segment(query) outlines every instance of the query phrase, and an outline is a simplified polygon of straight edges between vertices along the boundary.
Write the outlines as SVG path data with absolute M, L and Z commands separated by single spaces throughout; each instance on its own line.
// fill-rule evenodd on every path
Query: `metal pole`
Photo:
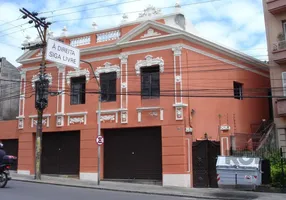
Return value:
M 80 60 L 80 61 L 85 63 L 88 64 L 92 71 L 95 79 L 97 83 L 99 91 L 98 100 L 98 116 L 97 120 L 98 128 L 98 136 L 101 136 L 101 89 L 100 84 L 97 78 L 96 77 L 94 70 L 92 67 L 91 63 L 83 60 Z M 98 146 L 98 173 L 97 182 L 99 186 L 100 184 L 100 162 L 101 152 L 100 154 L 101 148 L 99 144 Z
M 281 163 L 281 168 L 282 172 L 281 181 L 283 191 L 285 187 L 285 183 L 284 178 L 285 180 L 284 173 L 284 168 L 283 155 L 282 146 L 280 149 Z
M 42 129 L 43 109 L 42 104 L 38 110 L 38 119 L 37 123 L 36 140 L 36 144 L 35 166 L 35 179 L 37 180 L 41 180 L 41 164 L 42 144 Z M 42 59 L 40 69 L 39 82 L 40 80 L 38 91 L 40 95 L 39 97 L 39 101 L 42 103 L 44 95 L 44 90 L 45 92 L 44 85 L 44 77 L 45 61 L 46 43 L 46 39 L 47 27 L 48 26 L 44 27 L 44 36 L 43 34 L 44 39 L 43 44 L 44 44 L 42 52 Z
M 98 100 L 98 136 L 102 135 L 101 134 L 101 93 L 99 93 Z M 101 152 L 101 147 L 102 146 L 98 145 L 98 185 L 100 185 L 100 159 L 101 155 L 100 150 Z

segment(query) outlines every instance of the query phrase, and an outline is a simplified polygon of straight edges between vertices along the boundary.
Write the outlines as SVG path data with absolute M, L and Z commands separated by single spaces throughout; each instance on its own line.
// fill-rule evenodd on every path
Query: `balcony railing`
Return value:
M 278 99 L 276 102 L 277 110 L 277 114 L 280 116 L 286 116 L 286 98 L 284 99 Z
M 75 47 L 80 46 L 87 45 L 91 43 L 91 37 L 89 36 L 84 36 L 82 37 L 74 38 L 70 40 L 70 45 Z
M 275 51 L 286 50 L 286 40 L 282 40 L 284 41 L 280 41 L 278 42 L 273 44 L 273 51 Z
M 95 41 L 100 42 L 104 42 L 114 40 L 116 40 L 120 38 L 121 34 L 120 30 L 114 30 L 116 31 L 112 31 L 103 33 L 97 34 L 97 40 Z

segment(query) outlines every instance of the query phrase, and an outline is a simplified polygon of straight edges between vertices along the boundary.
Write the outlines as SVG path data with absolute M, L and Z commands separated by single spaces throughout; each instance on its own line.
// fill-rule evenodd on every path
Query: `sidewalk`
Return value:
M 18 181 L 37 183 L 44 184 L 50 184 L 63 186 L 87 188 L 94 189 L 114 191 L 127 192 L 146 194 L 161 195 L 182 197 L 186 197 L 200 199 L 221 199 L 225 200 L 258 199 L 265 200 L 282 199 L 286 200 L 286 194 L 282 194 L 264 193 L 239 191 L 233 190 L 206 188 L 187 188 L 169 187 L 165 187 L 154 185 L 137 184 L 116 182 L 102 181 L 99 187 L 95 182 L 83 181 L 77 179 L 56 177 L 47 176 L 43 176 L 41 181 L 34 180 L 34 176 L 24 175 L 20 175 L 15 173 L 11 173 L 12 179 Z

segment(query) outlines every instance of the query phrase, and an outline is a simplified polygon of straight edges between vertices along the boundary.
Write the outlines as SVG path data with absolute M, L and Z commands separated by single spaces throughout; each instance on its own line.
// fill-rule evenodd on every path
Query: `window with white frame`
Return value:
M 286 72 L 282 72 L 282 81 L 283 91 L 283 95 L 286 96 Z

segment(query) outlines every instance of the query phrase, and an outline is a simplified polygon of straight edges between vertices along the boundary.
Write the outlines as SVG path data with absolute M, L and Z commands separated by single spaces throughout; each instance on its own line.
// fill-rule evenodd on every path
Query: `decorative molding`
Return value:
M 140 123 L 142 120 L 142 116 L 141 111 L 138 111 L 138 122 Z
M 21 79 L 25 78 L 26 76 L 26 74 L 27 70 L 25 69 L 21 69 L 20 73 L 21 77 Z
M 183 120 L 183 107 L 176 107 L 176 120 Z
M 100 114 L 101 113 L 100 121 L 101 120 L 102 122 L 109 121 L 115 121 L 115 123 L 118 123 L 118 112 L 128 111 L 124 109 L 116 109 L 114 110 L 101 110 Z M 98 110 L 96 112 L 98 117 Z
M 57 127 L 61 127 L 64 126 L 64 115 L 66 114 L 62 113 L 57 113 L 55 114 L 56 118 L 56 125 Z
M 83 69 L 81 70 L 69 71 L 66 76 L 66 80 L 68 85 L 70 85 L 70 80 L 71 78 L 76 77 L 85 76 L 86 78 L 86 82 L 88 82 L 90 78 L 90 73 L 88 69 Z
M 127 88 L 127 84 L 128 83 L 124 82 L 121 84 L 121 88 L 125 88 L 123 89 Z
M 56 125 L 57 127 L 61 127 L 64 126 L 64 116 L 56 116 Z
M 180 103 L 176 103 L 178 104 L 173 104 L 173 107 L 187 107 L 188 105 L 189 104 Z
M 98 79 L 99 78 L 101 73 L 105 73 L 116 72 L 117 74 L 117 78 L 120 78 L 120 67 L 117 65 L 111 65 L 111 63 L 107 62 L 106 62 L 103 67 L 98 67 L 95 71 L 95 75 Z
M 70 46 L 76 47 L 79 46 L 87 45 L 91 43 L 91 37 L 89 36 L 85 36 L 81 37 L 70 39 Z
M 39 74 L 35 75 L 33 75 L 32 82 L 32 86 L 34 90 L 35 88 L 35 82 L 39 80 Z M 46 74 L 46 77 L 44 78 L 48 79 L 49 83 L 49 86 L 53 85 L 52 84 L 52 77 L 51 73 Z
M 18 118 L 18 129 L 23 129 L 24 127 L 24 118 Z
M 122 111 L 121 114 L 121 123 L 123 124 L 127 124 L 128 122 L 128 112 L 126 111 Z
M 155 31 L 153 30 L 155 29 L 150 28 L 146 31 L 148 32 L 146 33 L 142 36 L 141 37 L 141 38 L 145 38 L 149 37 L 158 36 L 162 34 Z
M 175 77 L 176 83 L 180 83 L 181 81 L 182 80 L 180 75 L 178 75 Z
M 149 48 L 136 50 L 125 52 L 125 54 L 132 55 L 144 53 L 156 52 L 157 51 L 171 49 L 179 45 L 186 49 L 193 51 L 198 53 L 221 61 L 238 67 L 247 70 L 265 77 L 269 77 L 269 75 L 264 74 L 267 73 L 267 68 L 266 64 L 260 62 L 258 63 L 261 67 L 260 68 L 266 72 L 264 73 L 260 72 L 256 70 L 254 70 L 244 65 L 239 64 L 212 54 L 208 53 L 198 49 L 194 48 L 182 43 L 180 43 L 176 45 L 168 45 Z M 36 58 L 29 59 L 25 59 L 34 53 L 36 51 L 30 51 L 28 52 L 23 54 L 17 61 L 18 62 L 23 63 L 21 64 L 36 62 L 41 60 Z M 87 59 L 88 62 L 92 62 L 105 60 L 118 58 L 121 54 L 115 54 L 113 55 L 98 57 Z M 83 48 L 82 52 L 86 54 L 91 51 L 97 51 L 104 47 L 98 47 L 97 45 L 97 47 L 84 50 Z M 23 71 L 29 71 L 38 70 L 39 66 L 34 66 L 36 67 L 30 67 L 20 70 Z M 247 60 L 246 62 L 252 65 L 253 65 L 253 62 L 258 62 L 254 59 L 251 59 L 252 61 Z M 47 68 L 55 67 L 57 65 L 53 63 L 50 64 L 47 64 Z M 239 58 L 243 56 L 236 52 L 232 52 L 233 54 Z M 107 48 L 111 48 L 114 50 L 122 48 L 119 45 L 117 48 L 113 47 L 105 47 Z M 148 44 L 149 40 L 147 40 L 142 43 L 147 44 Z M 162 26 L 159 24 L 154 24 L 154 26 Z M 142 27 L 141 25 L 138 27 L 139 31 Z M 152 24 L 156 22 L 154 22 L 149 22 L 149 24 Z M 166 35 L 166 37 L 171 37 L 171 36 L 170 35 Z M 173 37 L 178 37 L 178 35 L 174 35 Z M 168 32 L 168 28 L 164 31 Z M 245 59 L 250 59 L 248 58 L 242 58 Z M 187 41 L 189 41 L 193 38 L 189 38 L 191 39 Z M 185 38 L 185 34 L 183 37 Z M 140 41 L 141 45 L 142 41 Z
M 158 113 L 153 111 L 148 114 L 153 117 L 157 117 L 158 115 Z
M 89 112 L 76 112 L 72 113 L 66 113 L 65 115 L 69 116 L 67 118 L 67 125 L 70 126 L 72 124 L 80 123 L 81 124 L 83 123 L 85 126 L 87 123 L 87 113 Z
M 45 114 L 43 115 L 42 124 L 45 125 L 47 127 L 51 126 L 50 125 L 50 120 L 51 114 Z M 29 118 L 31 118 L 31 127 L 34 128 L 32 127 L 37 126 L 38 120 L 37 121 L 38 116 L 36 115 L 30 115 Z
M 85 122 L 84 117 L 69 117 L 69 124 L 81 124 Z
M 25 99 L 25 95 L 23 94 L 20 95 L 20 100 L 24 100 Z
M 32 127 L 35 126 L 37 126 L 38 120 L 33 119 L 33 123 L 32 121 L 33 125 Z M 43 119 L 42 122 L 43 125 L 47 125 L 47 119 Z
M 141 68 L 144 67 L 148 67 L 156 65 L 159 65 L 160 71 L 161 73 L 164 72 L 164 60 L 162 58 L 156 57 L 158 58 L 153 58 L 153 56 L 151 55 L 147 55 L 145 58 L 145 60 L 138 60 L 135 66 L 136 74 L 139 75 L 140 75 L 141 71 Z
M 114 115 L 104 115 L 100 117 L 100 121 L 104 122 L 109 121 L 115 121 L 116 120 L 116 116 L 115 115 L 117 114 L 112 114 Z
M 127 111 L 127 109 L 112 109 L 110 110 L 101 110 L 101 114 L 104 114 L 102 113 L 106 114 L 110 113 L 114 113 L 122 111 Z M 96 113 L 98 113 L 98 110 L 96 110 Z
M 144 12 L 140 13 L 139 12 L 139 16 L 138 19 L 142 18 L 146 18 L 155 17 L 162 14 L 161 11 L 161 9 L 157 8 L 153 7 L 155 6 L 149 5 L 145 10 L 144 8 Z
M 159 110 L 163 108 L 160 107 L 140 107 L 135 109 L 138 111 L 142 111 L 149 110 L 153 111 L 154 110 Z
M 181 56 L 182 52 L 182 46 L 175 46 L 177 47 L 173 47 L 172 50 L 174 54 L 174 56 Z
M 86 115 L 89 113 L 87 112 L 75 112 L 71 113 L 66 113 L 67 116 L 75 116 L 82 115 Z
M 56 67 L 58 68 L 58 72 L 61 73 L 63 73 L 65 71 L 65 67 L 67 66 L 61 64 L 57 64 Z
M 164 119 L 164 110 L 162 109 L 160 109 L 160 120 L 163 121 Z
M 120 38 L 121 34 L 120 30 L 114 30 L 116 31 L 111 31 L 103 33 L 100 33 L 96 35 L 97 37 L 96 36 L 97 40 L 97 43 L 102 42 L 114 40 L 116 40 Z
M 121 59 L 121 64 L 127 64 L 128 56 L 127 54 L 121 54 L 119 57 L 120 61 Z
M 148 115 L 155 117 L 159 116 L 158 115 L 158 112 L 155 112 L 159 110 L 160 114 L 159 113 L 161 122 L 164 118 L 163 117 L 163 108 L 159 107 L 141 107 L 136 109 L 137 111 L 138 122 L 141 122 L 142 120 L 142 112 L 147 111 L 152 111 L 148 113 L 150 114 Z

